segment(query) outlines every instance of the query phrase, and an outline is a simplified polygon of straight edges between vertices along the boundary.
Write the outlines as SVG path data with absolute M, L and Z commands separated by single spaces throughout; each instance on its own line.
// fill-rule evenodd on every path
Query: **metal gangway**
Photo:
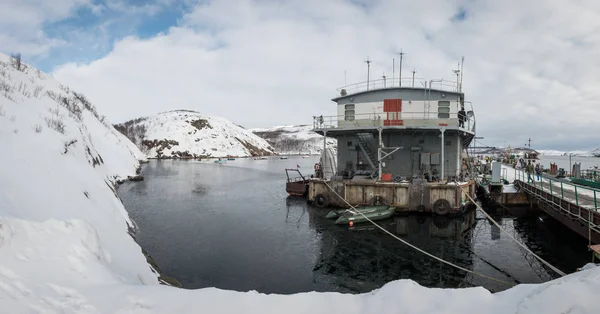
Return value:
M 571 183 L 567 180 L 558 179 L 544 174 L 539 176 L 535 173 L 529 174 L 522 170 L 514 169 L 514 174 L 515 186 L 520 190 L 528 194 L 532 203 L 536 203 L 544 212 L 556 219 L 571 229 L 588 239 L 591 243 L 600 244 L 600 221 L 599 204 L 600 190 Z

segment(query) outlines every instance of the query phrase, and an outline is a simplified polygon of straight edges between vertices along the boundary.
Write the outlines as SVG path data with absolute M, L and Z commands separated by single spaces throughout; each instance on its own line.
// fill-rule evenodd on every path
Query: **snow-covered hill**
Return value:
M 203 115 L 197 112 L 186 110 L 177 110 L 160 113 L 155 116 L 140 118 L 115 125 L 116 128 L 133 141 L 151 158 L 194 157 L 221 157 L 232 156 L 236 157 L 274 155 L 274 150 L 266 141 L 247 130 L 225 119 Z
M 270 128 L 262 128 L 250 129 L 253 133 L 261 137 L 271 144 L 278 154 L 292 155 L 301 154 L 320 154 L 323 149 L 323 136 L 312 131 L 312 125 L 299 125 L 297 126 L 281 126 Z M 337 141 L 332 138 L 327 138 L 327 147 L 334 149 L 337 149 Z
M 158 283 L 157 276 L 150 268 L 140 248 L 128 233 L 135 226 L 116 194 L 115 181 L 135 174 L 139 159 L 146 158 L 128 139 L 114 129 L 85 97 L 60 84 L 49 76 L 25 64 L 16 65 L 14 59 L 0 53 L 0 169 L 0 306 L 2 312 L 19 313 L 25 310 L 11 310 L 5 306 L 22 300 L 24 308 L 37 313 L 44 307 L 59 312 L 66 294 L 76 297 L 78 288 L 84 285 L 97 284 L 109 285 L 120 284 Z

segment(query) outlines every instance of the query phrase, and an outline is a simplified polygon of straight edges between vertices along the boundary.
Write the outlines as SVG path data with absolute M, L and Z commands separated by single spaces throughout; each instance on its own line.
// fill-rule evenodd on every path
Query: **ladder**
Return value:
M 357 135 L 358 145 L 365 156 L 369 164 L 374 171 L 371 177 L 378 176 L 378 164 L 377 155 L 374 151 L 371 144 L 375 138 L 372 133 L 358 133 Z

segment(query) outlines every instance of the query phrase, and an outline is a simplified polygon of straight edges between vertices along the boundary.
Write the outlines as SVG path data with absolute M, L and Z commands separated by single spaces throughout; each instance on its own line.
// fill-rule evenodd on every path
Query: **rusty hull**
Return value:
M 308 196 L 308 200 L 312 202 L 317 195 L 324 195 L 328 198 L 330 207 L 348 207 L 343 200 L 336 196 L 323 182 L 326 182 L 341 196 L 345 198 L 347 202 L 354 206 L 360 206 L 369 205 L 372 200 L 375 196 L 383 197 L 390 205 L 396 207 L 397 212 L 405 213 L 414 212 L 432 212 L 434 202 L 441 198 L 448 200 L 454 209 L 450 213 L 456 213 L 460 211 L 462 206 L 469 200 L 463 191 L 468 191 L 473 198 L 475 198 L 475 182 L 471 181 L 460 184 L 450 183 L 449 184 L 425 182 L 417 183 L 399 183 L 389 182 L 359 181 L 359 182 L 347 180 L 339 181 L 325 181 L 321 179 L 311 179 L 309 183 Z

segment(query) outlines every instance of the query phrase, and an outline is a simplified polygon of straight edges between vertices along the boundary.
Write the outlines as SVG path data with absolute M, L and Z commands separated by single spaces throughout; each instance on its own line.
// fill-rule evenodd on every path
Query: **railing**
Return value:
M 600 182 L 600 169 L 586 169 L 580 171 L 580 177 L 586 179 L 591 180 L 596 182 Z
M 339 95 L 345 96 L 343 93 L 350 94 L 371 90 L 402 87 L 426 88 L 428 87 L 435 90 L 440 90 L 454 92 L 460 92 L 460 87 L 456 81 L 442 80 L 432 80 L 428 82 L 422 78 L 415 78 L 414 81 L 412 77 L 410 78 L 391 78 L 371 80 L 352 84 L 337 89 Z
M 467 116 L 462 126 L 459 122 L 457 113 L 443 113 L 449 118 L 438 118 L 438 112 L 424 112 L 401 112 L 397 120 L 390 120 L 386 122 L 387 117 L 385 113 L 378 113 L 358 114 L 346 116 L 347 115 L 321 116 L 313 116 L 313 129 L 353 129 L 365 127 L 408 127 L 429 127 L 433 128 L 448 127 L 457 127 L 464 130 L 474 132 L 475 124 L 475 118 Z
M 560 180 L 546 177 L 533 173 L 528 175 L 525 171 L 514 169 L 515 173 L 515 179 L 554 196 L 562 200 L 594 211 L 597 213 L 599 209 L 598 202 L 598 198 L 600 195 L 600 190 L 588 187 L 578 185 Z

